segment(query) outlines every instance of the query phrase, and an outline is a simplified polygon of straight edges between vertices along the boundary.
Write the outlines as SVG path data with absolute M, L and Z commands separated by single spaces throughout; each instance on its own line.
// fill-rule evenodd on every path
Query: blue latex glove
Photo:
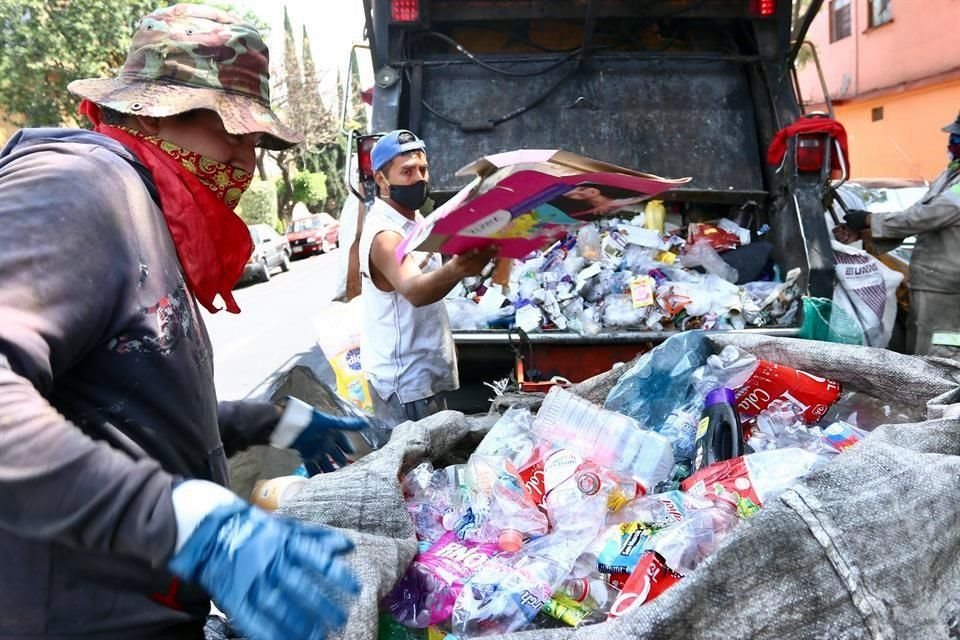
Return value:
M 366 430 L 371 424 L 369 420 L 355 416 L 333 416 L 317 411 L 311 406 L 295 398 L 290 397 L 271 438 L 271 445 L 283 448 L 292 448 L 298 452 L 309 470 L 316 468 L 323 472 L 331 472 L 348 464 L 347 455 L 355 452 L 354 448 L 344 432 Z
M 200 520 L 170 561 L 169 569 L 184 580 L 196 583 L 205 588 L 217 606 L 229 616 L 231 624 L 253 640 L 321 640 L 345 625 L 347 604 L 360 589 L 340 559 L 353 548 L 352 542 L 334 531 L 272 516 L 235 498 L 231 503 L 216 506 Z M 186 511 L 195 511 L 197 498 L 190 496 L 191 505 Z M 190 485 L 204 481 L 190 481 L 177 488 L 174 493 Z

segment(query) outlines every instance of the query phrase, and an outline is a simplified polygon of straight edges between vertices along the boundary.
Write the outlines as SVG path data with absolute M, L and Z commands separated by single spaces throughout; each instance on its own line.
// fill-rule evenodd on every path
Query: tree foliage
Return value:
M 75 115 L 79 100 L 67 91 L 67 84 L 76 79 L 115 75 L 124 62 L 137 21 L 152 10 L 172 3 L 153 0 L 0 0 L 0 109 L 15 117 L 25 126 L 53 126 L 77 123 Z
M 293 198 L 295 202 L 303 202 L 309 209 L 314 210 L 322 209 L 326 205 L 327 195 L 327 176 L 321 172 L 300 172 L 292 179 L 293 185 Z
M 248 190 L 243 195 L 236 209 L 238 215 L 248 224 L 264 223 L 276 228 L 278 223 L 277 208 L 277 190 L 272 182 L 255 179 Z
M 301 46 L 298 53 L 289 15 L 285 14 L 282 74 L 275 75 L 273 90 L 282 119 L 292 127 L 304 134 L 305 141 L 293 149 L 281 152 L 271 152 L 271 156 L 281 170 L 281 177 L 278 183 L 281 219 L 289 220 L 295 202 L 302 201 L 316 209 L 322 209 L 334 215 L 338 212 L 347 195 L 343 182 L 346 142 L 339 129 L 339 100 L 334 104 L 326 104 L 321 94 L 318 71 L 314 62 L 308 32 L 303 28 Z M 293 184 L 294 177 L 305 173 L 325 175 L 325 194 L 320 202 L 298 200 L 299 195 Z M 359 116 L 352 109 L 350 119 L 355 126 L 364 127 L 361 107 Z M 359 105 L 359 88 L 352 97 Z
M 124 63 L 139 18 L 159 8 L 174 4 L 175 0 L 0 0 L 0 109 L 23 126 L 75 126 L 82 123 L 75 117 L 79 99 L 68 92 L 67 85 L 75 79 L 115 76 Z M 264 22 L 248 11 L 240 16 L 264 32 Z M 237 14 L 230 2 L 212 1 L 203 3 Z

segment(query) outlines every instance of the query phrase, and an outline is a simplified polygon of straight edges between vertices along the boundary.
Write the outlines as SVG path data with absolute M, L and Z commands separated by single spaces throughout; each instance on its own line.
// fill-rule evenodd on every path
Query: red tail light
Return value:
M 769 18 L 774 17 L 776 10 L 776 0 L 751 0 L 750 5 L 750 13 L 752 17 L 759 18 Z
M 358 158 L 359 172 L 362 179 L 372 177 L 373 175 L 371 152 L 373 147 L 381 135 L 375 134 L 373 135 L 361 136 L 358 141 Z
M 823 169 L 825 145 L 829 137 L 822 134 L 798 134 L 796 141 L 796 164 L 798 172 L 819 172 Z
M 390 4 L 391 12 L 391 22 L 398 23 L 416 23 L 421 21 L 421 15 L 420 0 L 391 0 Z

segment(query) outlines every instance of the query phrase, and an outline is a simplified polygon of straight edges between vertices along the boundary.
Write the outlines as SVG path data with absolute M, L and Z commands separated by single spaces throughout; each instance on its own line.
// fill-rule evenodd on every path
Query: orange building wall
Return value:
M 930 182 L 945 168 L 947 161 L 946 153 L 947 135 L 939 129 L 955 119 L 960 108 L 960 79 L 955 81 L 873 99 L 859 100 L 835 106 L 836 118 L 847 128 L 852 177 L 925 179 Z M 872 122 L 872 109 L 883 106 L 883 120 Z
M 830 43 L 830 0 L 824 0 L 823 6 L 813 22 L 806 38 L 815 45 L 831 98 L 849 99 L 870 91 L 895 87 L 900 84 L 945 73 L 960 68 L 960 0 L 891 0 L 893 21 L 874 28 L 868 28 L 868 0 L 851 0 L 851 35 Z M 815 66 L 811 61 L 799 71 L 801 90 L 805 101 L 811 103 L 824 102 Z
M 946 165 L 946 135 L 939 129 L 956 118 L 960 105 L 960 0 L 891 0 L 893 21 L 872 29 L 868 27 L 868 0 L 851 0 L 851 35 L 835 42 L 830 42 L 830 0 L 825 0 L 806 37 L 815 46 L 837 119 L 844 124 L 848 132 L 853 177 L 870 178 L 888 177 L 933 180 Z M 798 71 L 801 96 L 808 110 L 826 110 L 816 66 L 811 60 Z M 872 109 L 883 106 L 883 120 L 872 122 Z

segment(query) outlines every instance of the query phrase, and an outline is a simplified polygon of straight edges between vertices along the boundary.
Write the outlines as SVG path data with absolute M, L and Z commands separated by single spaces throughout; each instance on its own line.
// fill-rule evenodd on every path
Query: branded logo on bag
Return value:
M 349 369 L 353 371 L 361 371 L 360 347 L 356 347 L 349 350 L 346 354 L 345 361 Z
M 452 543 L 435 553 L 438 557 L 450 559 L 460 563 L 470 569 L 475 569 L 486 562 L 491 557 L 478 549 L 473 549 L 456 543 Z

